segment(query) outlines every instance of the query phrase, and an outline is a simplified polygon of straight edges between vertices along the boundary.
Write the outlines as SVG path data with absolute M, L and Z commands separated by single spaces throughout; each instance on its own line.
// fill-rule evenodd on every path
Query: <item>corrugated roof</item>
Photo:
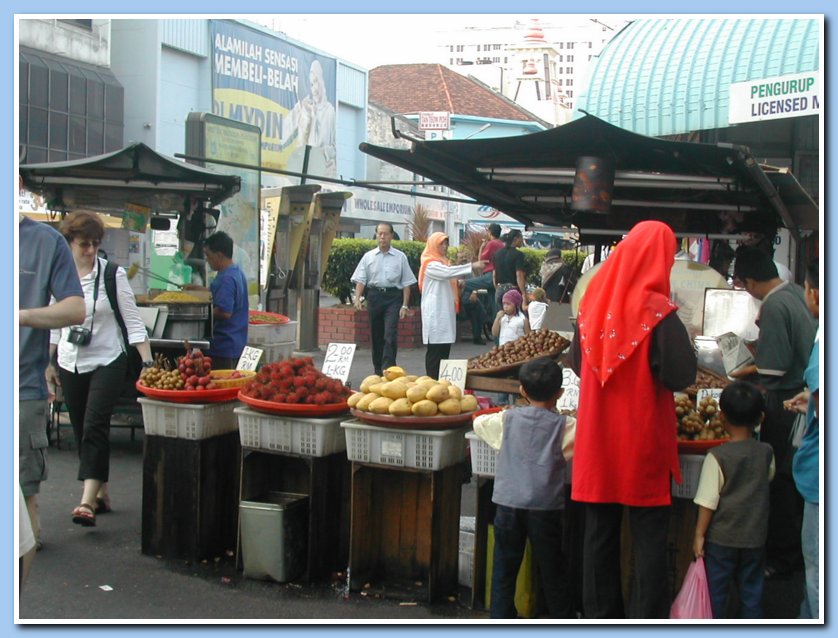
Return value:
M 513 104 L 482 84 L 438 64 L 400 64 L 379 66 L 369 72 L 369 100 L 400 114 L 411 114 L 423 111 L 446 111 L 454 114 L 496 119 L 532 122 L 541 120 L 533 114 Z
M 729 87 L 731 83 L 797 73 L 818 71 L 819 65 L 821 20 L 815 19 L 743 19 L 646 19 L 633 22 L 611 40 L 593 62 L 588 87 L 579 97 L 578 108 L 622 128 L 650 136 L 663 136 L 700 130 L 728 127 Z

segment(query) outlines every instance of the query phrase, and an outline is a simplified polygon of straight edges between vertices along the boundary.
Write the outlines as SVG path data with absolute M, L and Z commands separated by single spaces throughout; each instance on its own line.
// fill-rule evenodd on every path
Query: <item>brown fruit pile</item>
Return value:
M 699 368 L 696 375 L 696 382 L 684 390 L 685 393 L 695 396 L 700 389 L 722 389 L 729 385 L 730 381 L 718 375 L 712 373 L 703 369 Z
M 704 397 L 697 407 L 687 396 L 681 395 L 675 398 L 675 410 L 677 421 L 677 440 L 716 440 L 729 438 L 723 427 L 719 417 L 719 410 L 717 400 L 711 397 Z
M 468 361 L 468 369 L 476 371 L 520 363 L 542 356 L 556 354 L 562 351 L 568 347 L 569 341 L 555 332 L 541 328 L 502 346 L 493 348 L 488 352 Z
M 242 388 L 241 393 L 251 398 L 279 403 L 323 405 L 343 403 L 352 392 L 341 381 L 327 376 L 315 368 L 311 357 L 300 357 L 263 365 L 252 380 L 248 381 Z

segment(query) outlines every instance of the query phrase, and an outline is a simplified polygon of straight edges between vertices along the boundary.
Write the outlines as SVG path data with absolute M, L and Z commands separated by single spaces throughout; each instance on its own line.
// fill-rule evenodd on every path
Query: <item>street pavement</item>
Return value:
M 44 549 L 38 552 L 29 579 L 21 592 L 19 614 L 22 624 L 56 620 L 62 623 L 182 622 L 303 623 L 310 622 L 328 624 L 382 620 L 388 623 L 477 623 L 489 618 L 485 611 L 471 610 L 454 600 L 412 604 L 349 592 L 344 580 L 307 585 L 246 579 L 235 567 L 234 547 L 223 555 L 201 563 L 162 559 L 140 553 L 143 446 L 142 427 L 135 431 L 134 441 L 128 428 L 113 427 L 110 488 L 114 512 L 97 517 L 97 527 L 85 528 L 72 524 L 70 512 L 78 502 L 81 487 L 76 478 L 78 459 L 69 424 L 61 426 L 61 445 L 49 449 L 49 475 L 40 496 Z M 792 580 L 766 583 L 765 612 L 767 618 L 786 619 L 797 616 L 803 577 L 799 572 Z M 349 380 L 354 388 L 373 370 L 369 350 L 357 350 Z M 401 350 L 397 362 L 410 373 L 424 374 L 424 349 Z M 450 358 L 469 358 L 487 349 L 469 342 L 454 344 Z M 474 514 L 474 485 L 466 483 L 463 490 L 463 515 Z M 312 354 L 318 364 L 322 362 L 323 352 Z

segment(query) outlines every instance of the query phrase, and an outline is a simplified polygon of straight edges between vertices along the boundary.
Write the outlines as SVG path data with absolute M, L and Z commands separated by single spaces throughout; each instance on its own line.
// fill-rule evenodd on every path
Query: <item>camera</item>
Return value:
M 73 326 L 69 328 L 69 333 L 67 338 L 68 342 L 81 346 L 86 346 L 91 342 L 92 334 L 90 329 L 80 326 Z

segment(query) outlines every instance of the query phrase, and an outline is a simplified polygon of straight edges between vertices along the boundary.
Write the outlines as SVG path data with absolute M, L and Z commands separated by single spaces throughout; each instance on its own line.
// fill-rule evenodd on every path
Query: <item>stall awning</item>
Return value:
M 414 141 L 410 151 L 360 144 L 361 151 L 423 176 L 472 198 L 479 204 L 491 206 L 530 226 L 577 227 L 583 234 L 620 234 L 645 218 L 667 222 L 676 232 L 712 235 L 746 232 L 771 232 L 784 225 L 796 236 L 800 228 L 817 228 L 818 207 L 791 174 L 762 169 L 746 147 L 728 144 L 705 144 L 669 141 L 628 132 L 588 114 L 558 128 L 527 135 L 483 140 Z M 571 198 L 577 158 L 581 156 L 605 157 L 613 161 L 616 169 L 611 211 L 606 214 L 571 210 Z
M 51 210 L 72 210 L 82 208 L 108 212 L 124 211 L 131 205 L 147 208 L 154 212 L 183 211 L 188 200 L 199 200 L 214 206 L 240 190 L 240 176 L 226 175 L 180 161 L 158 153 L 143 143 L 135 143 L 115 152 L 73 161 L 21 165 L 18 169 L 27 189 L 44 197 Z

